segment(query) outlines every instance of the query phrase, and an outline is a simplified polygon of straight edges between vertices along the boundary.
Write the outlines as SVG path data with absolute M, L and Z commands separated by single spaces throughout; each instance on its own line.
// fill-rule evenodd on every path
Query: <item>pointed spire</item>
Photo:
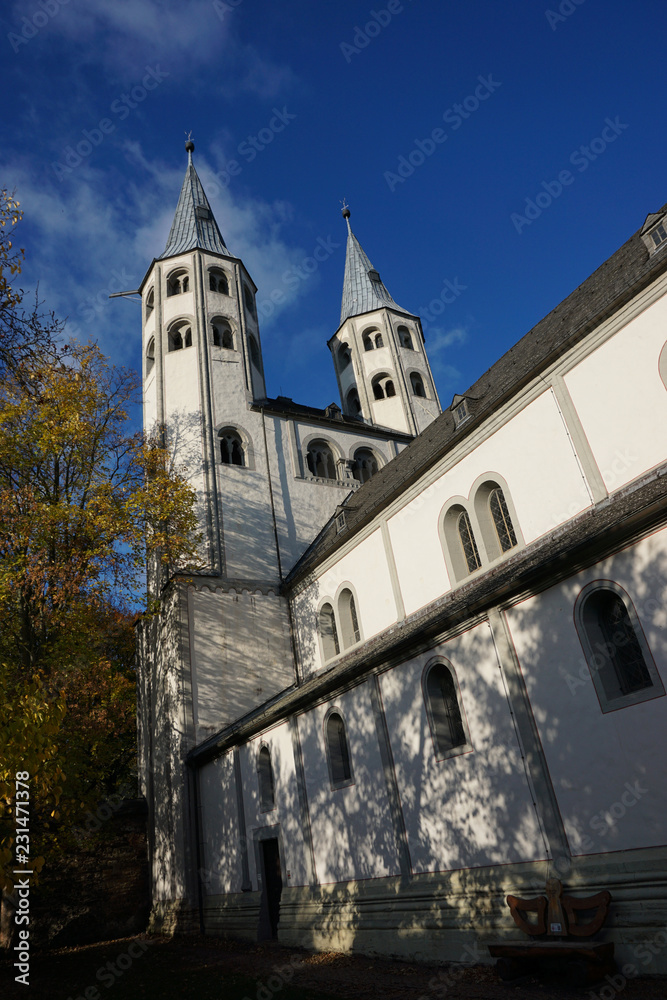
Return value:
M 188 140 L 185 145 L 188 156 L 188 164 L 179 199 L 166 247 L 159 259 L 165 258 L 199 248 L 227 256 L 231 255 L 225 244 L 192 161 L 192 154 L 195 147 L 192 141 Z
M 347 223 L 348 235 L 340 323 L 342 324 L 348 318 L 388 306 L 410 315 L 395 302 L 383 283 L 378 272 L 374 268 L 351 229 L 349 207 L 344 203 L 342 213 Z

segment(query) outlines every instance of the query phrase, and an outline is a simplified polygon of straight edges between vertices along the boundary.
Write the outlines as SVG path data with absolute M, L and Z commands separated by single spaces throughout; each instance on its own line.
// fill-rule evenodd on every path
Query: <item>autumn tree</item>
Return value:
M 139 383 L 135 372 L 112 367 L 95 345 L 59 342 L 58 329 L 41 322 L 31 325 L 21 311 L 21 294 L 12 290 L 5 274 L 0 289 L 0 326 L 9 332 L 0 341 L 0 352 L 12 343 L 11 361 L 4 364 L 0 395 L 0 707 L 5 725 L 0 763 L 0 864 L 5 870 L 12 860 L 14 775 L 18 770 L 31 772 L 34 841 L 31 853 L 47 854 L 71 842 L 71 832 L 91 805 L 114 789 L 133 771 L 135 746 L 133 618 L 141 606 L 153 610 L 158 595 L 146 594 L 146 559 L 172 570 L 185 567 L 196 558 L 194 490 L 171 464 L 164 432 L 149 440 L 127 430 L 129 408 L 137 401 Z M 0 269 L 13 271 L 13 247 L 0 238 Z M 13 219 L 19 207 L 5 196 L 4 217 Z

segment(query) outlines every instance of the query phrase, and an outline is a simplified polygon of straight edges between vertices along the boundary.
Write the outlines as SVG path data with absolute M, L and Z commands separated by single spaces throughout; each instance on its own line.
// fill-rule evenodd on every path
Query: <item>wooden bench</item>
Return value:
M 596 982 L 615 971 L 613 942 L 594 942 L 589 939 L 603 927 L 609 908 L 612 896 L 607 890 L 585 898 L 563 894 L 561 882 L 554 877 L 546 881 L 546 895 L 528 899 L 508 895 L 506 901 L 516 925 L 534 940 L 496 943 L 488 945 L 491 956 L 497 959 L 496 967 L 501 979 L 507 981 L 534 970 L 548 968 L 563 972 L 573 985 L 586 985 Z M 535 915 L 533 920 L 527 919 L 530 914 Z

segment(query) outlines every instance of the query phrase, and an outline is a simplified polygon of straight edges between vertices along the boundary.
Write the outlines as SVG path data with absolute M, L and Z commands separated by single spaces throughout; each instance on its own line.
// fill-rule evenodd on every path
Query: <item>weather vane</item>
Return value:
M 345 197 L 344 196 L 342 203 L 342 214 L 345 219 L 349 219 L 351 213 Z

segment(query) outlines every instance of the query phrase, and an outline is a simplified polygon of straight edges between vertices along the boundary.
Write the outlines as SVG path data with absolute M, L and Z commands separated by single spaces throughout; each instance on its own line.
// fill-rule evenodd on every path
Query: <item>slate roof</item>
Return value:
M 288 586 L 300 579 L 316 565 L 347 541 L 353 533 L 367 523 L 389 503 L 478 427 L 480 423 L 548 365 L 597 327 L 603 320 L 614 313 L 667 269 L 667 253 L 663 248 L 650 256 L 641 236 L 641 228 L 587 279 L 511 348 L 464 393 L 470 415 L 460 427 L 456 427 L 451 410 L 446 410 L 388 464 L 361 486 L 354 496 L 354 509 L 347 514 L 345 531 L 337 533 L 333 518 L 291 570 L 286 579 Z M 667 212 L 666 203 L 656 215 Z
M 340 322 L 341 326 L 349 317 L 356 316 L 385 307 L 391 307 L 412 316 L 394 301 L 351 229 L 348 215 L 346 218 L 348 233 Z
M 232 256 L 226 246 L 192 161 L 192 154 L 188 151 L 188 164 L 178 203 L 165 250 L 158 259 L 162 259 L 183 253 L 196 248 L 202 249 L 226 256 Z

